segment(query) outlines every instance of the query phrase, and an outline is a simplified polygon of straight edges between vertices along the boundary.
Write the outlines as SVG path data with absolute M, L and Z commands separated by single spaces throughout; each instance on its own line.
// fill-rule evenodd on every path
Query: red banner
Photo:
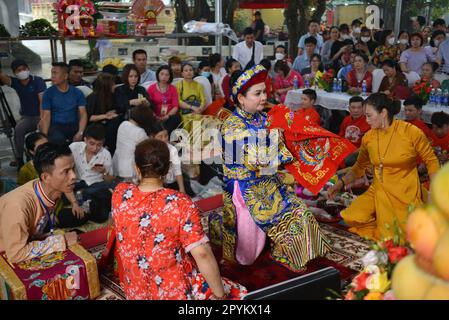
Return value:
M 282 8 L 287 8 L 288 6 L 288 1 L 284 0 L 243 0 L 239 1 L 239 8 L 244 9 L 263 9 Z

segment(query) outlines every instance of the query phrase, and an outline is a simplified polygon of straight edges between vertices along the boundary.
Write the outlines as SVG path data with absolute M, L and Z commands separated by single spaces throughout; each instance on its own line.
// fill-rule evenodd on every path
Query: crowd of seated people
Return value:
M 175 56 L 155 71 L 147 68 L 147 51 L 139 49 L 133 52 L 132 61 L 120 73 L 113 65 L 105 66 L 91 84 L 83 79 L 83 67 L 80 59 L 71 60 L 68 64 L 60 62 L 52 64 L 51 75 L 52 85 L 47 88 L 42 78 L 31 74 L 27 63 L 20 59 L 11 64 L 12 77 L 0 71 L 0 81 L 15 89 L 20 99 L 22 118 L 17 122 L 14 138 L 17 149 L 15 156 L 18 170 L 18 190 L 0 200 L 0 217 L 5 214 L 3 209 L 15 209 L 36 220 L 45 214 L 42 208 L 30 214 L 26 204 L 12 204 L 17 199 L 27 197 L 37 203 L 31 191 L 37 186 L 50 195 L 47 203 L 58 216 L 56 226 L 66 228 L 77 227 L 89 221 L 104 222 L 110 220 L 110 210 L 117 212 L 116 222 L 123 228 L 130 222 L 122 221 L 120 205 L 131 183 L 136 200 L 146 191 L 175 189 L 180 193 L 164 191 L 163 196 L 177 196 L 176 205 L 186 209 L 191 204 L 187 198 L 195 195 L 186 176 L 182 171 L 178 150 L 170 142 L 170 136 L 178 127 L 191 131 L 191 121 L 207 116 L 217 116 L 221 110 L 234 111 L 235 103 L 232 99 L 232 76 L 259 63 L 270 73 L 265 82 L 267 99 L 271 104 L 285 103 L 289 90 L 302 89 L 300 108 L 296 113 L 316 125 L 329 129 L 352 142 L 358 150 L 348 157 L 342 166 L 350 167 L 355 163 L 365 134 L 372 128 L 367 121 L 364 98 L 356 96 L 349 100 L 349 112 L 335 120 L 328 110 L 317 104 L 320 86 L 319 79 L 331 68 L 342 81 L 351 94 L 360 95 L 365 85 L 367 94 L 382 93 L 391 98 L 403 100 L 405 120 L 422 130 L 432 145 L 441 164 L 448 160 L 449 144 L 449 115 L 444 112 L 434 112 L 428 125 L 422 119 L 424 101 L 411 93 L 415 78 L 425 80 L 433 88 L 449 88 L 449 42 L 446 25 L 439 22 L 431 27 L 425 26 L 413 33 L 401 32 L 397 38 L 392 30 L 369 30 L 356 20 L 350 25 L 331 26 L 325 35 L 320 34 L 318 22 L 311 20 L 308 26 L 308 33 L 300 37 L 297 57 L 289 57 L 286 48 L 281 45 L 274 48 L 274 57 L 264 57 L 259 42 L 254 40 L 254 30 L 246 29 L 244 33 L 245 40 L 234 47 L 233 58 L 226 59 L 219 54 L 212 54 L 197 67 Z M 20 238 L 20 245 L 8 243 L 0 228 L 0 251 L 5 250 L 14 262 L 33 257 L 34 247 L 40 247 L 45 254 L 63 248 L 74 241 L 69 234 L 66 238 L 54 236 L 46 245 L 26 242 L 35 225 L 26 225 L 21 235 L 14 235 L 13 239 Z M 192 254 L 198 263 L 204 260 L 212 261 L 209 247 L 201 247 L 203 234 L 197 231 L 195 241 L 181 241 L 181 246 Z M 215 283 L 211 288 L 214 296 L 223 297 L 223 291 L 217 280 L 220 274 L 214 269 L 204 276 Z M 196 219 L 197 213 L 177 211 L 183 219 L 190 215 Z M 5 218 L 1 223 L 16 223 L 14 219 Z M 160 198 L 154 198 L 149 202 L 160 205 Z M 208 268 L 199 265 L 200 271 L 207 272 Z M 88 94 L 81 87 L 92 88 Z M 152 150 L 163 145 L 163 151 Z M 135 207 L 135 212 L 139 213 L 141 208 Z

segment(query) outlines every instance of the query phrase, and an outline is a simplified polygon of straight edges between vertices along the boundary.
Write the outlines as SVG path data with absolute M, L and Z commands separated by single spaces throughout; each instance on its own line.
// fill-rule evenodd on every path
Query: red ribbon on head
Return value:
M 356 150 L 355 146 L 351 142 L 316 125 L 304 118 L 300 117 L 298 112 L 293 111 L 284 105 L 278 105 L 269 110 L 267 121 L 267 127 L 270 129 L 283 129 L 286 146 L 294 157 L 297 160 L 284 166 L 295 178 L 298 183 L 309 190 L 316 195 L 336 172 L 340 164 L 345 158 Z

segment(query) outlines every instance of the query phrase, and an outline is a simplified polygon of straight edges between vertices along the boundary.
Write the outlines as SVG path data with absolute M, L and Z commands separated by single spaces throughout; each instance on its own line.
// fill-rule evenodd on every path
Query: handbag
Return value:
M 199 107 L 201 106 L 201 102 L 199 100 L 196 96 L 197 95 L 191 95 L 189 96 L 185 99 L 183 99 L 183 83 L 181 80 L 181 89 L 180 96 L 183 101 L 184 102 L 195 107 Z M 184 109 L 180 108 L 181 112 L 181 114 L 188 114 L 192 113 L 192 110 L 188 109 Z
M 253 46 L 252 55 L 250 60 L 245 67 L 244 70 L 245 71 L 251 68 L 255 65 L 255 59 L 254 61 L 255 55 L 255 51 L 256 43 L 254 42 Z

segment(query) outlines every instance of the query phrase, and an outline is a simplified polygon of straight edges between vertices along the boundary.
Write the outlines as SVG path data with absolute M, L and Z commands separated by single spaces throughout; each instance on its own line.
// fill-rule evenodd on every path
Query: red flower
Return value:
M 353 281 L 354 286 L 355 284 L 354 291 L 358 291 L 365 290 L 366 288 L 366 281 L 369 276 L 369 274 L 365 272 L 363 272 L 355 277 Z
M 383 245 L 386 249 L 389 249 L 394 247 L 394 243 L 392 239 L 388 239 L 390 240 L 385 241 Z
M 393 248 L 388 248 L 388 253 L 389 259 L 391 263 L 396 263 L 400 261 L 403 258 L 408 255 L 408 251 L 407 248 L 403 247 L 391 247 Z
M 430 93 L 432 89 L 429 87 L 427 88 L 426 89 L 426 93 L 429 94 Z

